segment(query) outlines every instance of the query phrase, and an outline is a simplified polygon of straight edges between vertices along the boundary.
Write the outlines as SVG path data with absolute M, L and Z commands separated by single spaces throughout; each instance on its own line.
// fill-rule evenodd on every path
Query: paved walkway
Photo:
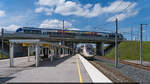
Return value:
M 22 70 L 29 68 L 32 68 L 28 66 L 31 66 L 35 64 L 34 58 L 32 55 L 30 58 L 30 62 L 28 62 L 28 58 L 26 57 L 24 57 L 14 58 L 14 65 L 15 67 L 14 68 L 10 68 L 10 60 L 9 59 L 1 60 L 0 61 L 0 77 L 6 77 L 19 71 Z
M 50 62 L 50 59 L 46 59 L 42 62 L 38 63 L 40 64 L 39 67 L 35 67 L 35 64 L 34 57 L 29 58 L 32 60 L 29 62 L 28 63 L 27 57 L 17 58 L 15 58 L 14 64 L 15 62 L 15 66 L 14 68 L 10 68 L 9 65 L 9 59 L 5 60 L 0 60 L 0 82 L 15 83 L 23 82 L 30 83 L 28 82 L 37 83 L 42 83 L 61 82 L 75 82 L 79 83 L 95 82 L 104 82 L 111 83 L 111 81 L 104 75 L 99 71 L 85 59 L 81 56 L 79 55 L 77 55 L 73 56 L 66 56 L 60 59 L 55 60 L 52 62 Z
M 68 57 L 70 56 L 64 58 L 59 60 L 55 60 L 55 62 L 51 63 L 50 60 L 46 60 L 46 61 L 40 63 L 40 67 L 35 68 L 21 71 L 17 73 L 10 76 L 8 76 L 12 78 L 12 79 L 6 82 L 8 82 L 37 82 L 83 82 L 81 81 L 86 82 L 92 82 L 92 81 L 89 76 L 87 72 L 86 71 L 86 70 L 79 59 L 80 58 L 76 58 L 77 56 Z M 82 76 L 82 81 L 80 78 L 79 71 L 78 71 L 80 66 L 80 68 L 80 72 Z M 79 64 L 80 65 L 79 68 L 77 65 Z

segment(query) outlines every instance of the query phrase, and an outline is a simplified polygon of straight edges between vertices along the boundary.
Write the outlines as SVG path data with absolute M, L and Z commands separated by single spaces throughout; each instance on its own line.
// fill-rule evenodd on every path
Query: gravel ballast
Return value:
M 102 57 L 95 57 L 96 61 L 100 63 L 113 70 L 115 70 L 122 74 L 123 75 L 136 82 L 139 82 L 141 84 L 150 84 L 150 71 L 149 70 L 145 70 L 140 68 L 138 68 L 134 66 L 124 64 L 120 63 L 119 62 L 118 68 L 115 68 L 114 65 L 114 61 L 106 59 Z

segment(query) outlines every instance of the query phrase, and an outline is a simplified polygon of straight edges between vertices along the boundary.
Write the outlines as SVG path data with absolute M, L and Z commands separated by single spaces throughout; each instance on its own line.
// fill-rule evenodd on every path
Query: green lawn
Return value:
M 139 55 L 140 57 L 140 42 L 123 42 L 119 44 L 119 50 L 118 48 L 119 54 L 119 59 L 134 60 L 139 60 L 140 59 Z M 143 60 L 148 61 L 150 61 L 150 42 L 143 42 Z M 114 58 L 115 56 L 115 48 L 113 48 L 110 52 L 106 54 L 106 57 Z

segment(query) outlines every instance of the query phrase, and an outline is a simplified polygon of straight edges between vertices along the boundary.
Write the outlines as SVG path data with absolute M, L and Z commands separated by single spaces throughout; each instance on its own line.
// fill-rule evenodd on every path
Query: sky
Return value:
M 148 41 L 150 40 L 150 28 L 149 30 L 150 21 L 150 13 L 149 8 L 150 10 L 150 5 L 149 0 L 0 0 L 0 28 L 4 28 L 7 31 L 14 31 L 18 28 L 21 27 L 28 27 L 47 28 L 51 28 L 55 29 L 58 28 L 62 29 L 62 22 L 64 19 L 65 28 L 75 30 L 80 30 L 91 31 L 102 32 L 100 31 L 107 32 L 114 32 L 115 30 L 115 21 L 116 17 L 119 21 L 118 22 L 119 28 L 119 32 L 123 34 L 127 39 L 131 39 L 131 29 L 133 32 L 133 38 L 139 39 L 139 36 L 140 24 L 149 24 L 149 25 L 145 26 L 143 26 L 143 40 Z

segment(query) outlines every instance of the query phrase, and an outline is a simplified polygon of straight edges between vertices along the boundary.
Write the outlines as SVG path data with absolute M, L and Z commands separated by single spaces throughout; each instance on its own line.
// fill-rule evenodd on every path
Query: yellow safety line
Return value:
M 78 70 L 78 74 L 80 79 L 80 83 L 82 83 L 83 82 L 82 77 L 80 70 L 80 68 L 77 56 L 76 54 L 76 61 Z

